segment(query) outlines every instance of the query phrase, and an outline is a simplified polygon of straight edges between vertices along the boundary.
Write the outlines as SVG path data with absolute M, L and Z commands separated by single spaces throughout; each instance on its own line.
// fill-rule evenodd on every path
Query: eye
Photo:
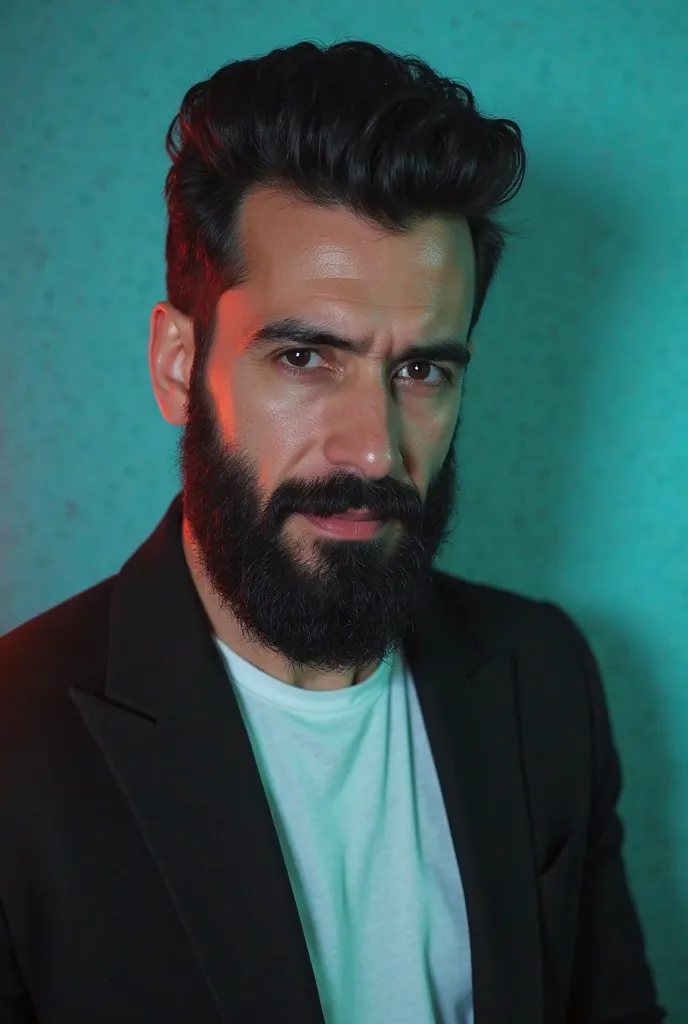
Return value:
M 300 349 L 294 348 L 281 353 L 278 359 L 285 367 L 289 371 L 297 374 L 303 371 L 307 371 L 318 368 L 318 366 L 324 364 L 322 356 L 313 349 L 303 348 Z M 321 364 L 315 364 L 311 361 L 315 358 L 321 360 Z
M 452 382 L 452 377 L 450 372 L 428 361 L 422 360 L 415 360 L 402 366 L 398 372 L 397 377 L 407 372 L 409 376 L 401 376 L 400 379 L 405 382 L 423 384 L 432 387 L 438 387 Z

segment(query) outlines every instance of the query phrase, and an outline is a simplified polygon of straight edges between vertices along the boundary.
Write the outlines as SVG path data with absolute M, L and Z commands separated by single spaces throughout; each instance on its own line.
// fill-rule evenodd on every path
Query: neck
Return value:
M 183 550 L 193 581 L 213 630 L 218 639 L 245 660 L 267 674 L 287 684 L 303 689 L 318 691 L 339 690 L 363 681 L 373 673 L 378 664 L 354 667 L 339 671 L 323 672 L 307 666 L 295 666 L 289 663 L 278 653 L 266 648 L 248 636 L 235 616 L 220 600 L 205 572 L 188 521 L 183 521 Z

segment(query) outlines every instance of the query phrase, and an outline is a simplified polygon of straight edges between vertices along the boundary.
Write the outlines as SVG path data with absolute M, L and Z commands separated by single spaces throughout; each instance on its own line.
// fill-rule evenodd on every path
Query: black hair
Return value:
M 193 318 L 198 351 L 212 336 L 215 308 L 221 292 L 244 281 L 248 272 L 242 253 L 239 224 L 242 200 L 259 186 L 278 186 L 321 205 L 339 205 L 390 230 L 404 231 L 424 217 L 439 215 L 465 217 L 471 232 L 476 258 L 476 282 L 471 328 L 477 323 L 488 288 L 502 255 L 507 231 L 495 221 L 496 210 L 518 193 L 526 169 L 520 128 L 514 121 L 481 115 L 469 87 L 441 76 L 417 57 L 403 57 L 365 41 L 349 41 L 323 47 L 305 41 L 262 56 L 230 63 L 188 90 L 167 134 L 167 149 L 172 161 L 165 188 L 169 219 L 166 248 L 168 298 L 181 312 Z

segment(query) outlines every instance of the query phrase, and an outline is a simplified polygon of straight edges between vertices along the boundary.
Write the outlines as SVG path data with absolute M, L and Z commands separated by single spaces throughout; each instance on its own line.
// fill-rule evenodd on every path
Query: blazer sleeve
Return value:
M 592 797 L 582 895 L 580 905 L 569 1020 L 569 1024 L 660 1024 L 667 1016 L 659 1005 L 637 911 L 629 886 L 622 854 L 623 827 L 617 812 L 622 783 L 620 763 L 614 740 L 600 672 L 590 647 L 573 622 L 577 647 L 583 662 L 589 692 L 593 753 Z

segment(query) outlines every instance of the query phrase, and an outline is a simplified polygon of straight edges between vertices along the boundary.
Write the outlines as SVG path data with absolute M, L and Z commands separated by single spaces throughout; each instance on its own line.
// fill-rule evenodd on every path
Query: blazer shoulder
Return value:
M 433 575 L 437 589 L 446 599 L 454 602 L 464 610 L 469 607 L 475 608 L 476 613 L 499 616 L 522 613 L 528 614 L 541 606 L 543 602 L 521 593 L 493 585 L 473 581 L 449 573 L 445 571 L 435 570 Z
M 489 650 L 501 641 L 506 645 L 535 653 L 570 656 L 578 663 L 589 656 L 589 646 L 579 626 L 569 613 L 552 601 L 535 598 L 509 589 L 467 580 L 443 571 L 433 572 L 437 592 L 462 622 L 468 624 L 473 634 Z
M 111 595 L 114 576 L 95 585 L 25 622 L 0 638 L 0 708 L 14 703 L 24 694 L 26 699 L 47 698 L 55 688 L 65 690 L 75 683 L 93 689 L 93 679 L 103 676 L 107 654 Z

